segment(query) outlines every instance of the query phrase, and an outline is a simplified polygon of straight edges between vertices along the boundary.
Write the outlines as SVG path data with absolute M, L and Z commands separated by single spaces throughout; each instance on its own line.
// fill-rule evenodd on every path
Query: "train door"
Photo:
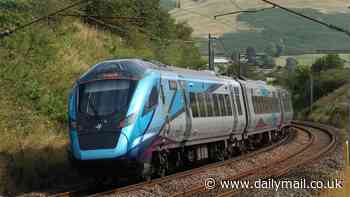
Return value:
M 170 78 L 162 79 L 161 81 L 161 85 L 164 96 L 164 107 L 162 113 L 164 118 L 165 124 L 162 133 L 163 136 L 175 141 L 179 142 L 183 140 L 186 129 L 186 106 L 184 98 L 183 87 L 179 83 L 175 75 Z
M 242 111 L 244 111 L 244 116 L 245 122 L 244 122 L 245 124 L 243 128 L 245 134 L 247 134 L 247 132 L 250 128 L 251 124 L 251 113 L 250 108 L 251 108 L 248 97 L 249 97 L 247 89 L 246 84 L 244 81 L 240 81 L 240 85 L 241 87 L 238 93 L 241 93 L 242 97 L 241 95 L 240 97 L 242 104 L 241 106 L 243 107 Z
M 229 84 L 225 84 L 223 87 L 222 92 L 221 96 L 223 101 L 219 102 L 223 105 L 222 110 L 223 115 L 222 118 L 222 124 L 221 126 L 224 133 L 226 135 L 230 134 L 232 131 L 234 126 L 235 125 L 231 124 L 235 122 L 234 114 L 232 110 L 232 104 L 230 94 L 230 89 Z
M 234 120 L 233 133 L 235 134 L 239 134 L 243 133 L 244 127 L 245 129 L 246 121 L 243 100 L 242 94 L 240 90 L 240 85 L 237 83 L 235 83 L 230 85 L 232 101 L 233 106 Z

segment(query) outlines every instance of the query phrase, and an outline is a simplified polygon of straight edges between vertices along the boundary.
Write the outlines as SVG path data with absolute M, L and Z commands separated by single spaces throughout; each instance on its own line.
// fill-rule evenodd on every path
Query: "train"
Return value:
M 263 142 L 270 142 L 285 134 L 290 127 L 293 116 L 293 110 L 290 92 L 285 89 L 268 85 L 267 82 L 221 76 L 212 71 L 206 70 L 199 71 L 165 65 L 158 62 L 139 59 L 114 59 L 104 61 L 93 66 L 75 82 L 69 96 L 68 108 L 70 145 L 68 150 L 69 160 L 74 166 L 80 169 L 96 166 L 103 168 L 105 164 L 114 167 L 113 171 L 118 173 L 129 171 L 148 179 L 164 176 L 175 169 L 202 161 L 219 161 L 233 156 L 239 151 L 249 150 L 250 146 L 257 146 Z

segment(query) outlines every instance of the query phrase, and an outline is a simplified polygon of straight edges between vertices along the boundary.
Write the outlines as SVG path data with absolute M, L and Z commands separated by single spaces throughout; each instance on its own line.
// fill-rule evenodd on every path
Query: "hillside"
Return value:
M 270 6 L 259 0 L 245 1 L 247 0 L 181 0 L 181 8 L 174 9 L 169 13 L 178 21 L 187 21 L 194 30 L 194 36 L 201 37 L 205 37 L 210 32 L 218 35 L 222 35 L 226 33 L 237 32 L 243 30 L 249 30 L 254 28 L 245 23 L 238 20 L 238 15 L 234 15 L 221 17 L 215 21 L 212 17 L 217 14 L 241 10 L 253 9 L 257 9 Z M 350 9 L 346 9 L 350 4 L 347 0 L 317 0 L 319 1 L 311 0 L 276 0 L 272 1 L 290 8 L 310 8 L 318 10 L 324 13 L 350 13 Z
M 233 0 L 194 1 L 188 0 L 183 0 L 181 4 L 181 8 L 176 8 L 170 11 L 171 16 L 175 18 L 177 22 L 182 22 L 186 21 L 194 30 L 193 35 L 203 40 L 199 43 L 203 55 L 207 54 L 207 43 L 205 42 L 209 32 L 221 38 L 225 46 L 225 50 L 217 41 L 216 52 L 227 56 L 231 55 L 233 51 L 244 51 L 247 47 L 252 46 L 259 52 L 264 52 L 266 48 L 273 44 L 281 43 L 285 46 L 284 55 L 290 55 L 303 54 L 304 50 L 327 49 L 348 49 L 349 37 L 344 34 L 320 25 L 290 14 L 280 9 L 269 9 L 255 13 L 244 13 L 220 17 L 215 21 L 213 17 L 217 14 L 241 10 L 251 10 L 272 7 L 258 0 L 251 1 Z M 350 30 L 348 19 L 350 16 L 350 11 L 347 7 L 350 3 L 342 0 L 328 1 L 330 0 L 310 1 L 303 1 L 299 0 L 293 1 L 289 1 L 276 0 L 273 1 L 307 15 Z
M 67 115 L 67 98 L 71 88 L 78 77 L 96 63 L 107 59 L 118 58 L 137 58 L 154 59 L 166 63 L 181 66 L 191 66 L 195 68 L 203 64 L 197 48 L 192 44 L 186 43 L 182 40 L 188 40 L 191 35 L 191 28 L 180 24 L 175 24 L 166 11 L 153 9 L 159 1 L 150 1 L 146 2 L 123 0 L 117 2 L 103 1 L 99 0 L 94 2 L 99 9 L 91 9 L 89 14 L 104 12 L 117 16 L 121 13 L 127 16 L 132 16 L 139 10 L 143 11 L 142 16 L 148 19 L 145 23 L 131 23 L 127 21 L 104 21 L 97 23 L 77 17 L 70 17 L 56 16 L 39 23 L 20 30 L 10 36 L 0 40 L 0 154 L 0 196 L 14 196 L 21 193 L 43 189 L 57 188 L 63 185 L 85 181 L 87 179 L 78 176 L 68 165 L 66 151 L 68 142 Z M 50 0 L 49 3 L 39 1 L 25 0 L 18 1 L 8 0 L 0 0 L 0 31 L 24 24 L 70 4 L 71 0 Z M 103 9 L 114 8 L 108 12 Z M 130 6 L 135 9 L 130 10 Z

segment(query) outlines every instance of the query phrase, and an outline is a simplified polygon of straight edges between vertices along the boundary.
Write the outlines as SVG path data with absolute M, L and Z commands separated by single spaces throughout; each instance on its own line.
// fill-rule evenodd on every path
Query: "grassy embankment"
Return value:
M 350 130 L 349 125 L 349 106 L 347 98 L 348 94 L 350 97 L 350 84 L 347 84 L 336 90 L 332 93 L 322 98 L 314 104 L 314 109 L 312 113 L 308 113 L 306 116 L 307 119 L 317 122 L 320 122 L 333 125 L 341 129 L 341 135 L 343 139 L 340 139 L 345 142 L 346 131 Z M 348 197 L 350 194 L 350 165 L 346 168 L 345 168 L 340 178 L 340 179 L 344 179 L 344 189 L 335 189 L 325 190 L 319 195 L 322 197 Z
M 57 17 L 20 31 L 13 35 L 4 39 L 0 39 L 0 160 L 0 194 L 16 194 L 46 188 L 53 188 L 59 185 L 79 181 L 78 175 L 69 167 L 66 157 L 66 148 L 68 143 L 67 122 L 67 98 L 71 87 L 76 79 L 92 65 L 105 59 L 134 57 L 135 58 L 150 58 L 176 65 L 187 60 L 195 49 L 188 45 L 184 46 L 180 43 L 165 43 L 160 46 L 158 42 L 153 41 L 144 34 L 137 31 L 131 25 L 126 29 L 128 38 L 121 36 L 108 30 L 84 23 L 75 18 L 67 18 Z M 44 15 L 40 12 L 50 12 L 66 5 L 63 1 L 50 0 L 50 4 L 41 4 L 36 1 L 25 0 L 21 1 L 7 1 L 0 1 L 0 30 L 28 22 L 33 18 Z M 176 28 L 174 22 L 165 15 L 160 18 L 169 20 L 161 22 L 171 28 Z M 193 55 L 189 60 L 200 62 L 200 56 Z M 189 32 L 179 32 L 186 40 Z M 146 31 L 150 31 L 147 27 L 141 26 Z M 119 4 L 117 9 L 124 9 Z M 165 35 L 163 39 L 172 39 L 165 37 L 171 35 Z
M 122 56 L 130 56 L 144 51 L 138 50 L 124 46 L 118 37 L 106 32 L 100 32 L 76 21 L 58 30 L 62 35 L 46 29 L 44 34 L 35 32 L 25 33 L 7 39 L 6 44 L 15 48 L 2 48 L 2 55 L 0 72 L 1 76 L 0 81 L 1 86 L 0 93 L 1 97 L 0 106 L 0 192 L 14 192 L 29 191 L 41 188 L 46 188 L 76 180 L 77 176 L 69 167 L 66 158 L 66 148 L 68 141 L 66 122 L 66 107 L 68 91 L 77 77 L 89 68 L 92 64 L 107 58 Z M 112 51 L 110 47 L 116 47 L 117 51 Z M 42 46 L 36 44 L 43 41 Z

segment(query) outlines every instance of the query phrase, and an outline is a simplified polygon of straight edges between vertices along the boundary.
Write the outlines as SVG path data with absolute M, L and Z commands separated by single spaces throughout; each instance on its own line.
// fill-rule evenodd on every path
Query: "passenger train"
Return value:
M 237 150 L 242 151 L 262 141 L 271 141 L 275 138 L 283 135 L 290 125 L 293 117 L 293 111 L 290 94 L 287 90 L 269 85 L 262 81 L 256 81 L 220 76 L 211 71 L 197 71 L 169 66 L 138 59 L 121 59 L 105 61 L 94 66 L 77 80 L 69 96 L 69 133 L 70 139 L 69 158 L 73 165 L 79 168 L 107 163 L 115 167 L 116 173 L 130 170 L 148 179 L 157 176 L 163 176 L 173 169 L 200 161 L 209 160 L 221 160 L 234 154 Z

